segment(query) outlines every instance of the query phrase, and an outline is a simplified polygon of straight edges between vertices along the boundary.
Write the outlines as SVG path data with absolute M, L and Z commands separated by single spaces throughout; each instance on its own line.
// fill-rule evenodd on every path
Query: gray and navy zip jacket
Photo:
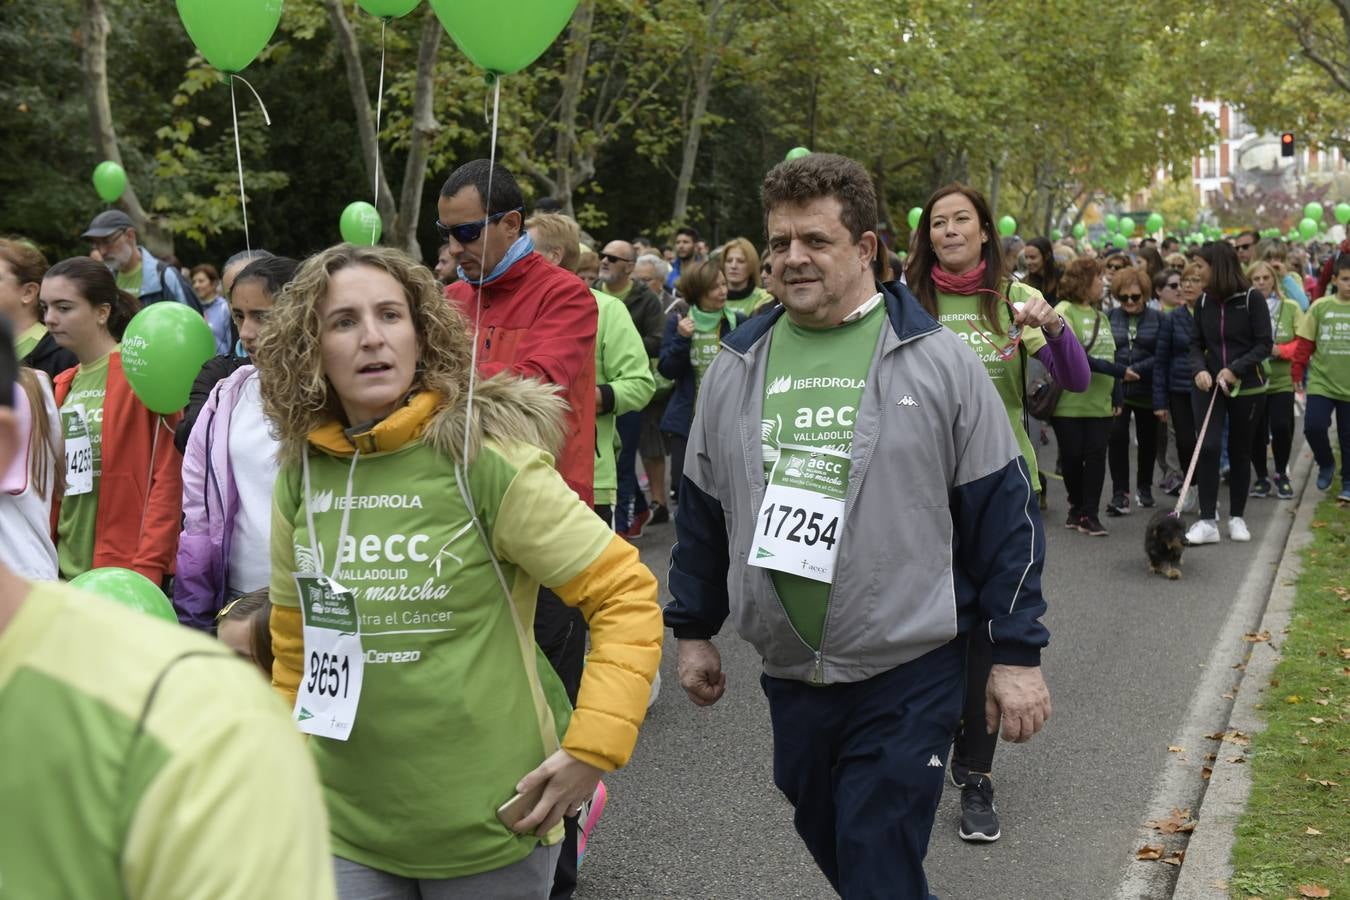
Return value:
M 669 580 L 673 600 L 665 607 L 665 622 L 680 639 L 713 637 L 729 616 L 740 635 L 756 647 L 770 676 L 822 683 L 862 681 L 917 658 L 978 627 L 990 637 L 995 663 L 1036 666 L 1050 635 L 1040 620 L 1046 608 L 1040 585 L 1045 548 L 1037 497 L 1002 403 L 981 362 L 952 331 L 941 327 L 901 284 L 881 286 L 888 319 L 870 367 L 856 421 L 840 546 L 820 649 L 815 651 L 794 631 L 767 570 L 746 564 L 766 485 L 760 431 L 770 331 L 783 309 L 755 317 L 723 339 L 723 348 L 705 376 L 688 445 Z

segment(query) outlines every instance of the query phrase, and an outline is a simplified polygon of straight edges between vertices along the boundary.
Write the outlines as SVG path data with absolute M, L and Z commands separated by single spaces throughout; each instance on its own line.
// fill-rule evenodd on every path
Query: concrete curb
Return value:
M 1251 790 L 1251 768 L 1246 762 L 1245 748 L 1223 742 L 1218 750 L 1195 830 L 1190 840 L 1173 896 L 1174 900 L 1228 900 L 1227 883 L 1232 874 L 1231 856 L 1237 824 L 1243 813 Z M 1250 735 L 1263 731 L 1266 723 L 1257 705 L 1262 701 L 1274 669 L 1281 658 L 1279 653 L 1294 605 L 1296 580 L 1301 570 L 1301 550 L 1312 541 L 1310 525 L 1317 507 L 1327 494 L 1310 484 L 1312 467 L 1309 462 L 1291 533 L 1271 590 L 1269 602 L 1258 630 L 1270 634 L 1270 640 L 1253 644 L 1227 728 Z

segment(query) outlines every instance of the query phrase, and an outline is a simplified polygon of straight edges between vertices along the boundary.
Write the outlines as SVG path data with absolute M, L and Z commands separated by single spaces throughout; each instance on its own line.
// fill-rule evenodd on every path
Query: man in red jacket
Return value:
M 505 371 L 559 385 L 570 407 L 565 424 L 565 441 L 557 467 L 565 480 L 587 504 L 593 505 L 595 445 L 595 348 L 598 314 L 595 299 L 582 279 L 535 253 L 531 239 L 523 230 L 524 199 L 513 175 L 499 164 L 491 168 L 487 159 L 478 159 L 457 168 L 446 181 L 439 196 L 437 229 L 458 264 L 459 280 L 446 287 L 446 296 L 477 325 L 479 373 L 486 377 Z M 583 616 L 541 587 L 535 620 L 535 637 L 575 703 L 584 661 L 586 626 Z M 566 835 L 551 896 L 556 900 L 571 898 L 576 883 L 578 822 L 575 816 L 565 819 Z

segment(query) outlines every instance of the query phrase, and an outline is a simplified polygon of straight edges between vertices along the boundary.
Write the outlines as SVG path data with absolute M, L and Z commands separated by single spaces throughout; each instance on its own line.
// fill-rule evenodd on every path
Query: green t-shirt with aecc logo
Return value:
M 33 351 L 47 333 L 45 325 L 41 322 L 37 322 L 18 334 L 15 340 L 15 347 L 17 358 L 22 361 Z
M 763 407 L 762 448 L 766 480 L 780 457 L 780 445 L 793 445 L 851 453 L 856 415 L 886 315 L 884 303 L 879 303 L 859 320 L 826 330 L 804 329 L 794 325 L 786 315 L 781 316 L 771 331 Z M 815 651 L 821 647 L 831 584 L 771 569 L 773 585 L 796 632 Z M 848 484 L 850 463 L 844 458 L 832 496 L 843 500 Z
M 1010 344 L 1007 333 L 1011 320 L 1011 312 L 1004 303 L 998 305 L 1000 312 L 999 329 L 992 329 L 979 317 L 982 298 L 990 295 L 954 295 L 939 292 L 936 296 L 939 322 L 952 331 L 980 358 L 1003 403 L 1034 484 L 1039 484 L 1035 449 L 1024 426 L 1023 405 L 1025 393 L 1026 359 L 1020 349 L 1005 360 L 999 355 L 999 349 Z M 1022 333 L 1022 342 L 1027 354 L 1035 355 L 1047 344 L 1042 329 L 1027 326 Z M 1015 281 L 1008 286 L 1007 295 L 1012 302 L 1023 302 L 1041 294 L 1036 289 Z M 981 336 L 982 331 L 993 343 Z
M 1301 309 L 1295 301 L 1288 299 L 1282 299 L 1272 324 L 1273 344 L 1285 344 L 1294 339 L 1296 327 L 1301 316 Z M 1265 362 L 1269 373 L 1267 392 L 1271 394 L 1292 392 L 1294 388 L 1292 380 L 1292 361 L 1272 357 Z
M 1296 330 L 1298 336 L 1315 342 L 1316 346 L 1308 364 L 1308 394 L 1327 397 L 1341 401 L 1350 401 L 1350 302 L 1334 296 L 1319 299 L 1304 314 Z
M 1105 314 L 1088 305 L 1062 301 L 1055 308 L 1068 324 L 1090 357 L 1113 362 L 1116 349 L 1110 324 Z M 1061 393 L 1053 415 L 1068 418 L 1111 418 L 1113 409 L 1112 397 L 1115 377 L 1093 371 L 1088 389 L 1080 393 L 1065 391 Z M 1088 344 L 1093 341 L 1094 321 L 1097 328 L 1095 341 L 1089 349 Z
M 733 329 L 736 324 L 734 313 L 728 310 L 717 312 L 707 312 L 692 306 L 689 313 L 695 324 L 694 331 L 690 338 L 690 361 L 695 377 L 695 391 L 699 387 L 704 376 L 721 348 L 721 323 L 726 320 Z
M 102 423 L 109 367 L 109 354 L 94 363 L 79 366 L 60 410 L 64 437 L 69 438 L 78 431 L 87 430 L 92 454 L 93 490 L 83 494 L 66 496 L 61 503 L 57 525 L 57 544 L 59 571 L 63 578 L 70 579 L 92 569 L 101 476 Z

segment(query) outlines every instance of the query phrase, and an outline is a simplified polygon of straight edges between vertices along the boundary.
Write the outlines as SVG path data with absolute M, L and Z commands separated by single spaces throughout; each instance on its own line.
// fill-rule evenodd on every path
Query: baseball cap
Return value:
M 125 229 L 135 227 L 134 223 L 128 215 L 120 210 L 106 210 L 95 216 L 88 228 L 80 237 L 87 239 L 105 238 Z

